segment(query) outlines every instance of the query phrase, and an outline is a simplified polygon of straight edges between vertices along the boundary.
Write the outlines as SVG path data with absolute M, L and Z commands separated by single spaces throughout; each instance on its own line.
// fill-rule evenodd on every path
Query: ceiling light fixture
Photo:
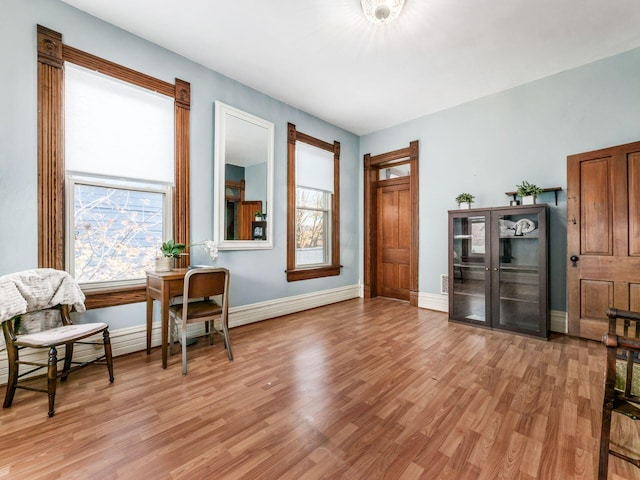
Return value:
M 406 0 L 361 0 L 362 8 L 366 18 L 374 24 L 386 24 L 391 22 L 397 18 Z

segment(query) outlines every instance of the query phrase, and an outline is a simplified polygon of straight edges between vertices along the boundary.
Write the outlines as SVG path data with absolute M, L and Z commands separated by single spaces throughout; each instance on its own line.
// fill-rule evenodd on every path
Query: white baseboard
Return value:
M 418 300 L 418 307 L 443 312 L 448 312 L 448 295 L 442 294 L 419 293 Z M 564 333 L 568 333 L 567 322 L 567 313 L 563 311 L 551 310 L 550 313 L 550 330 L 554 332 Z
M 550 330 L 554 332 L 564 333 L 564 334 L 568 333 L 568 323 L 567 312 L 554 310 L 550 310 Z
M 289 314 L 338 302 L 362 296 L 362 286 L 357 284 L 338 288 L 267 301 L 231 308 L 229 314 L 229 323 L 230 327 L 235 327 L 267 319 Z
M 444 312 L 448 312 L 448 295 L 444 294 L 436 294 L 424 293 L 420 292 L 418 296 L 418 307 L 433 310 Z
M 362 296 L 362 286 L 357 284 L 343 287 L 304 294 L 235 307 L 229 308 L 229 324 L 231 328 L 339 302 Z M 140 351 L 146 349 L 146 327 L 144 324 L 114 330 L 110 330 L 113 357 Z M 88 345 L 77 345 L 74 351 L 74 361 L 87 361 L 97 356 L 99 352 L 95 347 Z M 21 359 L 46 362 L 47 354 L 46 348 L 39 350 L 26 350 Z M 0 385 L 7 384 L 8 366 L 6 360 L 6 352 L 2 351 L 0 355 Z M 161 327 L 160 322 L 155 322 L 152 327 L 152 346 L 159 346 L 161 342 Z M 190 335 L 196 336 L 204 333 L 204 324 L 195 324 L 188 327 Z M 58 358 L 64 358 L 64 346 L 58 349 Z M 39 374 L 46 373 L 43 369 Z

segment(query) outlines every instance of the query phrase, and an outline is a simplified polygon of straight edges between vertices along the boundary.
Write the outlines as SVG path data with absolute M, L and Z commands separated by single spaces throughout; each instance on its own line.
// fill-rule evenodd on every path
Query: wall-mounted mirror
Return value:
M 215 182 L 216 186 L 214 201 L 215 206 L 214 235 L 220 249 L 264 249 L 273 247 L 272 232 L 273 163 L 274 151 L 274 124 L 270 122 L 217 101 L 215 105 Z

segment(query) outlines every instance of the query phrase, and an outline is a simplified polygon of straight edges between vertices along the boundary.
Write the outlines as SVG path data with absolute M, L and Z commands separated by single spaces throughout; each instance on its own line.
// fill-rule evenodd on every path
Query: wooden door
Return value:
M 238 212 L 237 240 L 252 240 L 252 222 L 255 217 L 255 213 L 258 211 L 262 212 L 262 201 L 244 201 L 240 202 Z
M 377 295 L 406 300 L 410 300 L 410 280 L 411 226 L 411 193 L 409 176 L 396 179 L 380 181 L 377 194 L 378 229 L 377 280 Z
M 569 334 L 600 341 L 607 329 L 606 312 L 607 307 L 640 311 L 640 142 L 629 144 L 567 157 L 567 256 L 568 314 Z

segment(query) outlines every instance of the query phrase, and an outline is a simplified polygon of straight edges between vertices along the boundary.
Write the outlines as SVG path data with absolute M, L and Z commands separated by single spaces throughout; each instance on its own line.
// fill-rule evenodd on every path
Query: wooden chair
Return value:
M 607 314 L 609 321 L 608 331 L 603 338 L 607 351 L 600 449 L 598 479 L 606 480 L 608 472 L 608 460 L 610 454 L 634 464 L 636 467 L 640 467 L 640 459 L 630 457 L 618 450 L 610 449 L 611 428 L 612 412 L 618 413 L 626 416 L 634 420 L 640 420 L 640 360 L 638 355 L 640 351 L 640 312 L 634 312 L 615 309 L 608 309 Z
M 213 345 L 213 333 L 222 335 L 229 360 L 233 360 L 231 345 L 228 329 L 228 306 L 229 284 L 229 270 L 222 268 L 196 268 L 187 272 L 185 276 L 182 304 L 171 305 L 169 309 L 170 327 L 170 349 L 172 354 L 178 324 L 181 327 L 182 363 L 182 374 L 187 375 L 187 325 L 191 323 L 205 322 L 205 330 L 209 337 L 210 344 Z M 217 330 L 214 323 L 215 319 L 221 321 L 221 331 Z M 220 303 L 216 302 L 212 297 L 221 296 Z
M 113 382 L 113 374 L 112 355 L 107 323 L 73 324 L 69 316 L 69 311 L 73 308 L 80 312 L 85 310 L 85 296 L 76 281 L 67 272 L 48 268 L 41 268 L 18 272 L 0 277 L 0 321 L 4 335 L 9 366 L 7 389 L 3 406 L 8 409 L 12 404 L 17 388 L 47 393 L 49 398 L 49 417 L 54 416 L 54 405 L 58 375 L 64 382 L 72 371 L 90 364 L 98 362 L 108 365 L 109 381 Z M 74 345 L 78 343 L 100 344 L 104 346 L 104 354 L 88 362 L 73 362 Z M 36 388 L 23 384 L 27 379 L 19 380 L 43 368 L 47 368 L 47 389 Z M 48 349 L 48 357 L 46 361 L 37 353 L 20 360 L 20 352 L 25 349 L 44 349 Z M 57 347 L 65 345 L 64 368 L 59 376 L 57 365 Z M 102 341 L 80 341 L 102 333 Z M 36 368 L 20 373 L 20 365 L 29 365 Z

